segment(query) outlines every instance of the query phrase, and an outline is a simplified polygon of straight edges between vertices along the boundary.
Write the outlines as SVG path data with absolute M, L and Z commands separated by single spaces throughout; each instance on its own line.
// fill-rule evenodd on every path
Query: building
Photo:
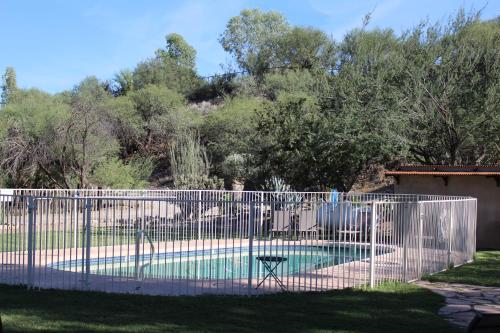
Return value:
M 477 237 L 476 244 L 478 249 L 500 249 L 500 165 L 496 166 L 409 166 L 400 166 L 395 170 L 385 172 L 385 176 L 393 176 L 397 180 L 394 189 L 395 193 L 433 194 L 440 195 L 463 195 L 477 198 Z

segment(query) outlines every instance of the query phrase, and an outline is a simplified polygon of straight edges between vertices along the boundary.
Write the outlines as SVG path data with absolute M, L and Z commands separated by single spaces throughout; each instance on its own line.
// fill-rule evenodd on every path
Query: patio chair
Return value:
M 336 231 L 337 235 L 339 241 L 354 242 L 360 239 L 360 234 L 361 232 L 359 227 L 353 227 L 349 228 L 348 226 L 344 228 L 344 227 L 340 226 Z
M 290 231 L 292 226 L 294 216 L 293 211 L 287 210 L 272 210 L 272 221 L 271 234 L 272 238 L 275 234 L 284 234 Z
M 317 213 L 317 209 L 310 209 L 308 210 L 300 210 L 298 214 L 299 216 L 299 231 L 301 235 L 306 236 L 309 234 L 313 236 L 319 232 L 320 228 L 318 225 L 316 217 Z

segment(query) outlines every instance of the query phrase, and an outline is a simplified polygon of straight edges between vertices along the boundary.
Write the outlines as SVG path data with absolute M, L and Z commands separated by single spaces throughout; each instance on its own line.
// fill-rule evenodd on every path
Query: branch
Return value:
M 42 170 L 47 177 L 57 186 L 61 188 L 63 188 L 59 182 L 59 181 L 55 179 L 47 169 L 39 162 L 37 162 L 38 167 Z

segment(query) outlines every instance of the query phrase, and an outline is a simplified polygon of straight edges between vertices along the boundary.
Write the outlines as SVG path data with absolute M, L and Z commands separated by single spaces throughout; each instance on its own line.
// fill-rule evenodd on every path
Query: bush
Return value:
M 100 164 L 96 167 L 91 177 L 94 184 L 102 187 L 119 189 L 130 188 L 146 188 L 148 185 L 148 179 L 153 169 L 153 164 L 150 159 L 133 159 L 126 164 L 117 158 L 111 158 Z
M 181 189 L 223 189 L 223 181 L 215 177 L 209 177 L 210 166 L 205 149 L 200 143 L 198 137 L 191 133 L 185 135 L 181 135 L 170 149 L 169 153 L 170 155 L 171 171 L 175 187 Z
M 249 177 L 249 173 L 247 165 L 247 156 L 243 154 L 232 154 L 227 157 L 222 164 L 222 171 L 225 179 L 231 182 L 236 181 L 243 182 Z
M 207 142 L 207 152 L 210 157 L 214 167 L 213 172 L 218 175 L 223 175 L 222 165 L 227 157 L 233 154 L 245 154 L 249 152 L 252 144 L 252 140 L 255 135 L 257 122 L 256 111 L 262 109 L 262 101 L 257 98 L 240 98 L 227 99 L 223 106 L 209 113 L 201 127 L 201 131 L 203 142 Z

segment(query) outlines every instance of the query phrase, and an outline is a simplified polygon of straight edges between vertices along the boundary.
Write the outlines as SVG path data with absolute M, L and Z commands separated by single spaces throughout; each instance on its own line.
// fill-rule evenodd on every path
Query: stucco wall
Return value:
M 477 234 L 477 249 L 488 248 L 500 249 L 500 187 L 498 187 L 494 178 L 490 178 L 483 176 L 448 176 L 448 184 L 446 187 L 443 179 L 439 177 L 415 175 L 400 175 L 399 184 L 395 184 L 395 193 L 402 193 L 427 194 L 452 195 L 463 195 L 475 197 L 478 201 Z

